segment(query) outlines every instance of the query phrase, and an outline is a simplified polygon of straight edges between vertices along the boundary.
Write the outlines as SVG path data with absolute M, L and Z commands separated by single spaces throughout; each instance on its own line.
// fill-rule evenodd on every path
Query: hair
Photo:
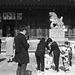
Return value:
M 28 29 L 24 26 L 20 26 L 19 29 L 21 31 L 26 30 Z
M 45 38 L 41 38 L 40 41 L 40 42 L 45 41 Z
M 52 43 L 52 39 L 50 38 L 48 38 L 47 41 L 48 45 L 51 41 Z
M 67 41 L 65 41 L 65 44 L 68 45 L 70 43 Z

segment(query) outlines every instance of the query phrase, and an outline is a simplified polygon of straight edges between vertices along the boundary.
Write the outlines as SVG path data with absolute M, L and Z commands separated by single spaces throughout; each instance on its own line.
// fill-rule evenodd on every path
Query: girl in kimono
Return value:
M 69 72 L 70 68 L 69 69 L 70 64 L 69 66 L 70 62 L 69 57 L 70 48 L 71 49 L 68 42 L 66 40 L 64 49 L 61 53 L 63 57 L 62 58 L 63 65 L 65 68 L 65 72 Z

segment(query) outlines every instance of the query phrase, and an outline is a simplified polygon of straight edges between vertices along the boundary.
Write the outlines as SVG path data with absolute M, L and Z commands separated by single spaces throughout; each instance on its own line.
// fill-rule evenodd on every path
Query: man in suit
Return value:
M 25 36 L 26 32 L 26 28 L 25 27 L 21 27 L 19 28 L 20 32 L 14 39 L 15 47 L 15 54 L 14 61 L 17 62 L 18 62 L 17 75 L 25 75 L 25 73 L 26 67 L 28 62 L 29 64 L 29 56 L 28 51 L 29 45 Z
M 54 59 L 53 57 L 55 66 L 55 71 L 58 72 L 59 70 L 59 62 L 60 50 L 57 43 L 50 38 L 47 40 L 51 43 L 50 47 L 51 45 L 51 49 L 49 54 L 51 54 L 53 51 Z

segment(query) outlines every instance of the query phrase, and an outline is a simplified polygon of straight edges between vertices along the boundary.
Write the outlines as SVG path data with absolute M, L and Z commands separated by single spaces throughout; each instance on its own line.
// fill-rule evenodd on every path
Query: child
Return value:
M 14 38 L 10 36 L 12 35 L 9 34 L 5 40 L 6 46 L 6 50 L 7 62 L 12 62 L 14 60 L 12 60 L 14 56 L 14 50 L 13 46 L 14 42 Z
M 51 69 L 51 64 L 53 59 L 52 55 L 49 55 L 49 52 L 51 51 L 47 50 L 45 52 L 45 68 L 46 70 Z
M 65 67 L 65 72 L 69 72 L 70 68 L 69 70 L 69 51 L 70 49 L 69 44 L 66 40 L 65 45 L 65 47 L 62 53 L 60 53 L 64 56 L 62 58 L 63 62 L 63 66 Z
M 62 61 L 63 67 L 64 65 L 65 55 L 65 51 L 63 49 L 61 52 Z
M 68 55 L 69 53 L 69 65 L 72 66 L 72 48 L 70 46 L 69 51 Z
M 65 56 L 64 62 L 65 72 L 69 72 L 69 60 L 68 49 L 66 49 L 65 52 L 64 56 Z

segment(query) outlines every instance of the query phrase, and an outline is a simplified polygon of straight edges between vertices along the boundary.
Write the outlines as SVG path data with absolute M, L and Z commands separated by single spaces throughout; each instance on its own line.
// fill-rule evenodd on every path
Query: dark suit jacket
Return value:
M 57 43 L 54 41 L 51 45 L 51 49 L 50 54 L 51 54 L 53 50 L 53 54 L 56 55 L 60 54 L 60 50 Z
M 29 44 L 28 44 L 26 39 L 24 35 L 20 33 L 14 38 L 15 48 L 15 55 L 14 60 L 19 63 L 24 64 L 30 63 L 29 62 L 29 57 L 28 52 Z

